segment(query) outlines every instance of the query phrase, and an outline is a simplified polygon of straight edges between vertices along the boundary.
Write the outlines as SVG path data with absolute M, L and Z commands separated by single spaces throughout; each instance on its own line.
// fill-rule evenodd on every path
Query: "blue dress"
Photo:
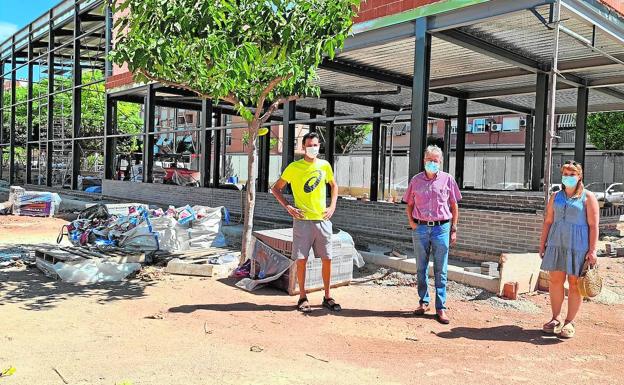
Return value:
M 563 190 L 557 193 L 554 200 L 554 221 L 551 226 L 546 243 L 545 253 L 541 265 L 541 269 L 547 271 L 560 271 L 565 272 L 569 275 L 580 276 L 586 255 L 589 248 L 589 229 L 585 204 L 586 198 L 585 190 L 579 198 L 568 198 Z

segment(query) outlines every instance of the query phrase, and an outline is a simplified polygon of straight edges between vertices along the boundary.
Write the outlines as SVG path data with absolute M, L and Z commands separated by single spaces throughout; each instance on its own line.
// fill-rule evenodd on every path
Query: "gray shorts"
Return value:
M 294 219 L 293 224 L 293 248 L 292 253 L 294 258 L 299 259 L 307 259 L 312 248 L 316 257 L 331 259 L 332 257 L 331 249 L 332 223 L 328 220 L 300 220 Z

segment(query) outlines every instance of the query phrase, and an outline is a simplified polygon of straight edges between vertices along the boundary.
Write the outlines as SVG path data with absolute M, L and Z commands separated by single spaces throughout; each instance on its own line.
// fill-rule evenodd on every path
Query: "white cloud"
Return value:
M 0 21 L 0 43 L 4 42 L 5 40 L 11 36 L 18 30 L 18 26 L 14 24 Z

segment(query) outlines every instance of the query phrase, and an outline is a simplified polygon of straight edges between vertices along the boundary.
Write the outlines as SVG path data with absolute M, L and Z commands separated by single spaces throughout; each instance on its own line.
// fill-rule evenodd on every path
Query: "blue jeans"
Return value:
M 421 304 L 429 304 L 430 300 L 427 283 L 428 281 L 428 269 L 430 256 L 433 260 L 436 294 L 436 299 L 435 304 L 436 310 L 444 310 L 446 301 L 446 289 L 447 279 L 448 257 L 450 237 L 450 222 L 442 225 L 430 227 L 426 225 L 418 225 L 416 229 L 412 231 L 413 244 L 417 260 L 417 270 L 418 292 Z

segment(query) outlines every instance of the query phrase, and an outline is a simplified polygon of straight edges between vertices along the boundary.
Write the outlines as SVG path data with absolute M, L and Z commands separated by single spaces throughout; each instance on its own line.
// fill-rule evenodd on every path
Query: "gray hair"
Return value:
M 426 149 L 424 154 L 425 156 L 429 154 L 435 154 L 439 156 L 440 160 L 442 160 L 444 159 L 443 154 L 443 152 L 440 147 L 439 147 L 435 145 L 428 145 Z

